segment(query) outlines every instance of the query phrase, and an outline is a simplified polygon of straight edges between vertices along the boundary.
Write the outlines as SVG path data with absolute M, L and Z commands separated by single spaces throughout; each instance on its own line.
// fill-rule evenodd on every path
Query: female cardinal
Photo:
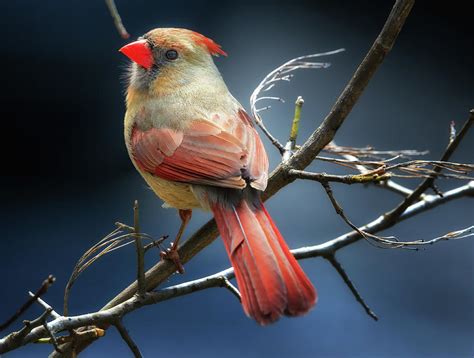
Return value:
M 219 45 L 201 34 L 186 29 L 160 28 L 149 32 L 136 41 L 121 48 L 121 52 L 133 61 L 131 66 L 126 100 L 125 133 L 126 145 L 133 164 L 153 190 L 167 205 L 178 209 L 182 220 L 182 224 L 175 242 L 165 255 L 180 266 L 176 248 L 194 207 L 212 211 L 235 273 L 245 313 L 262 325 L 276 321 L 281 315 L 296 316 L 308 312 L 316 302 L 316 291 L 288 248 L 282 236 L 262 203 L 259 193 L 266 188 L 268 176 L 268 160 L 265 150 L 253 123 L 240 104 L 229 92 L 211 56 L 226 55 Z

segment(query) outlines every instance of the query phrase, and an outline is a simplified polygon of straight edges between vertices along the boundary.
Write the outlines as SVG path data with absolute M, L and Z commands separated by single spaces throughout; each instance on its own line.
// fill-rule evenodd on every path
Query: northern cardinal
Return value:
M 268 159 L 263 145 L 251 119 L 240 104 L 230 93 L 212 59 L 212 55 L 227 55 L 213 40 L 193 31 L 173 28 L 157 28 L 119 50 L 132 61 L 126 99 L 125 142 L 133 164 L 153 190 L 168 206 L 179 209 L 182 222 L 177 238 L 165 256 L 175 261 L 181 270 L 177 253 L 177 245 L 194 207 L 212 211 L 234 270 L 245 313 L 262 325 L 274 322 L 282 315 L 295 316 L 304 314 L 312 308 L 318 298 L 315 289 L 288 248 L 283 238 L 260 199 L 260 192 L 266 188 L 268 176 Z

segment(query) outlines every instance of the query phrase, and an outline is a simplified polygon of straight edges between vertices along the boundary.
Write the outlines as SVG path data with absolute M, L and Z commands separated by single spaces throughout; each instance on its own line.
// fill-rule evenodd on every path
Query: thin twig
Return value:
M 39 297 L 36 297 L 36 302 L 40 305 L 46 310 L 50 310 L 50 314 L 53 318 L 57 318 L 61 316 L 47 303 Z M 35 296 L 35 294 L 30 291 L 28 293 L 33 299 Z
M 0 332 L 8 327 L 19 318 L 22 314 L 28 310 L 28 309 L 38 298 L 46 293 L 51 285 L 55 282 L 56 278 L 52 275 L 49 275 L 42 283 L 40 287 L 17 311 L 8 319 L 2 324 L 0 326 Z
M 301 112 L 304 101 L 302 97 L 298 96 L 295 103 L 295 110 L 291 128 L 289 138 L 284 148 L 285 151 L 282 156 L 282 160 L 283 162 L 287 161 L 290 157 L 293 151 L 296 147 L 296 140 L 298 135 L 299 129 L 299 125 L 301 117 Z
M 362 306 L 368 315 L 378 322 L 378 316 L 374 313 L 361 296 L 357 289 L 338 260 L 336 259 L 335 254 L 331 254 L 323 257 L 327 259 L 336 270 L 343 280 L 344 282 L 349 288 L 355 298 Z
M 411 149 L 397 150 L 375 150 L 373 147 L 369 146 L 362 148 L 351 147 L 343 146 L 336 145 L 334 141 L 333 141 L 322 150 L 325 152 L 331 153 L 339 155 L 350 155 L 354 157 L 362 157 L 375 158 L 379 159 L 387 157 L 392 157 L 411 158 L 415 156 L 421 156 L 425 155 L 429 153 L 429 151 L 420 151 Z
M 234 296 L 236 296 L 239 301 L 241 301 L 241 295 L 239 291 L 236 286 L 234 286 L 226 276 L 222 276 L 223 286 L 224 287 L 228 289 Z
M 408 207 L 419 199 L 422 194 L 434 183 L 435 175 L 427 178 L 409 195 L 394 209 L 386 215 L 391 219 L 395 218 L 405 211 L 407 207 Z M 455 138 L 448 145 L 445 151 L 440 160 L 443 162 L 447 162 L 462 140 L 474 121 L 474 110 L 470 110 L 469 117 Z M 438 166 L 433 169 L 434 173 L 438 173 L 443 169 Z
M 357 232 L 362 236 L 367 239 L 373 239 L 377 241 L 386 242 L 388 238 L 382 238 L 367 232 L 365 232 L 352 223 L 345 214 L 343 209 L 335 198 L 331 187 L 329 183 L 322 181 L 321 184 L 325 190 L 327 195 L 335 210 L 338 215 L 344 220 L 347 225 Z
M 405 197 L 411 193 L 412 191 L 408 188 L 390 179 L 382 181 L 376 182 L 374 183 L 379 187 L 384 188 L 401 195 Z M 341 153 L 344 158 L 350 161 L 359 162 L 359 158 L 353 153 Z M 366 174 L 371 171 L 364 166 L 359 164 L 360 165 L 356 165 L 356 169 L 362 174 Z M 328 145 L 335 147 L 340 147 L 333 141 Z M 396 155 L 402 155 L 399 153 L 393 153 Z
M 131 337 L 128 331 L 122 323 L 121 320 L 117 320 L 114 324 L 121 336 L 128 346 L 133 354 L 135 358 L 140 358 L 143 356 L 142 355 L 138 347 Z
M 130 35 L 127 31 L 122 22 L 122 20 L 117 8 L 114 0 L 105 0 L 107 6 L 112 17 L 114 21 L 115 26 L 120 35 L 123 39 L 127 39 L 131 36 Z
M 48 323 L 45 318 L 42 323 L 42 325 L 45 330 L 46 331 L 51 343 L 54 347 L 55 351 L 59 353 L 62 353 L 61 348 L 60 350 L 58 342 L 55 336 L 51 331 L 48 326 Z
M 142 244 L 140 235 L 139 218 L 139 207 L 138 202 L 136 199 L 134 205 L 133 211 L 134 209 L 134 229 L 136 249 L 137 261 L 137 271 L 138 293 L 139 295 L 143 295 L 146 291 L 145 275 L 144 262 L 144 249 Z
M 154 247 L 156 247 L 161 250 L 163 250 L 161 247 L 161 245 L 164 241 L 168 239 L 169 235 L 165 235 L 160 238 L 160 239 L 152 241 L 152 242 L 144 246 L 144 251 L 145 253 L 149 250 Z
M 270 141 L 279 151 L 282 156 L 284 156 L 286 152 L 285 148 L 267 129 L 259 113 L 260 113 L 271 108 L 270 104 L 265 107 L 257 108 L 257 103 L 263 100 L 274 100 L 284 102 L 283 98 L 272 96 L 261 96 L 261 94 L 275 87 L 275 85 L 282 82 L 289 82 L 293 75 L 291 72 L 301 69 L 318 69 L 330 67 L 330 63 L 318 62 L 310 62 L 308 59 L 336 54 L 345 50 L 343 49 L 336 50 L 327 52 L 302 56 L 289 60 L 265 76 L 264 78 L 254 90 L 250 98 L 250 102 L 251 112 L 257 124 Z
M 334 182 L 346 184 L 350 185 L 353 184 L 363 184 L 382 181 L 390 178 L 390 174 L 386 173 L 382 174 L 379 174 L 375 172 L 369 172 L 364 174 L 348 175 L 334 175 L 323 173 L 314 173 L 310 172 L 291 169 L 288 173 L 289 175 L 299 179 L 303 179 L 316 181 L 321 183 Z

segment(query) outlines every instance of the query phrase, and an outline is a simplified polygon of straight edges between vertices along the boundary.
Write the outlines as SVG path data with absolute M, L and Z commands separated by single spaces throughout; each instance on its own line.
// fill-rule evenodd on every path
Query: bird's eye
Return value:
M 176 60 L 178 57 L 178 52 L 175 50 L 168 50 L 165 54 L 166 58 L 169 60 Z

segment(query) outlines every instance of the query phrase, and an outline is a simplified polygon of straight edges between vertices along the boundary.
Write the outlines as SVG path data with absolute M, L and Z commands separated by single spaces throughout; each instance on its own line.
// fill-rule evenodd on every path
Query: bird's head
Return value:
M 212 40 L 194 31 L 176 28 L 158 28 L 148 32 L 136 41 L 122 47 L 119 51 L 133 61 L 130 73 L 130 85 L 138 89 L 143 89 L 155 87 L 166 87 L 184 85 L 194 80 L 195 76 L 211 69 L 215 69 L 211 56 L 226 55 L 219 45 Z

